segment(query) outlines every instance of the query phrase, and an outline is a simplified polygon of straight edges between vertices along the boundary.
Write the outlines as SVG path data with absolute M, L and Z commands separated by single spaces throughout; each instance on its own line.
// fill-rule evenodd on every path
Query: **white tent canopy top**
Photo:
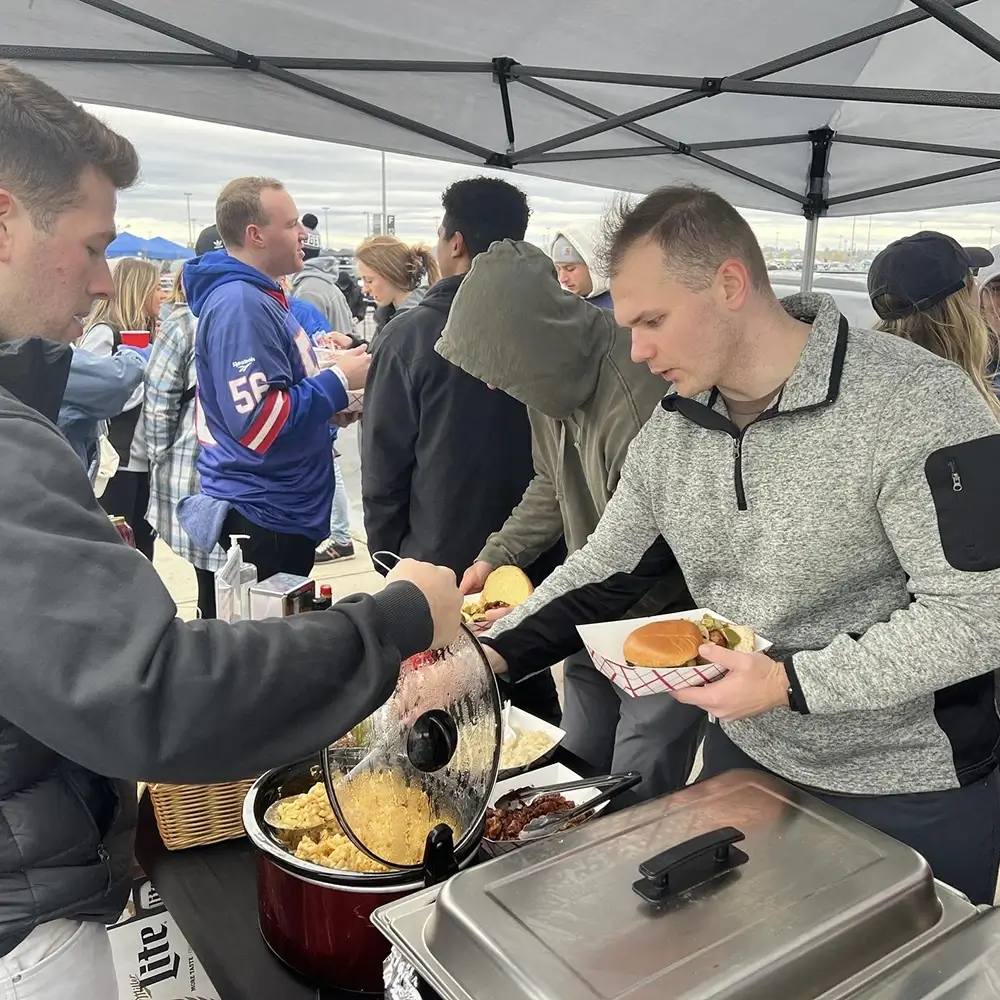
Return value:
M 742 207 L 824 216 L 911 210 L 996 200 L 1000 174 L 1000 0 L 600 0 L 569 6 L 526 0 L 420 0 L 363 0 L 131 0 L 0 0 L 4 36 L 0 59 L 14 60 L 80 101 L 148 110 L 393 151 L 493 166 L 638 193 L 674 181 L 709 186 Z

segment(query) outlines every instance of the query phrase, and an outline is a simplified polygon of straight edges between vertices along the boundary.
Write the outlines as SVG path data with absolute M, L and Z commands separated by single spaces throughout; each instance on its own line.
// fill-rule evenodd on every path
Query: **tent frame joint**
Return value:
M 700 91 L 707 96 L 713 96 L 722 92 L 724 77 L 703 77 L 701 82 Z
M 514 162 L 509 154 L 505 153 L 494 152 L 489 155 L 483 164 L 486 166 L 501 169 L 514 169 Z
M 829 207 L 829 162 L 835 134 L 830 127 L 823 127 L 818 129 L 810 130 L 808 134 L 812 149 L 806 196 L 803 206 L 803 215 L 810 221 L 826 214 Z
M 261 65 L 261 61 L 260 57 L 254 55 L 237 49 L 233 63 L 234 68 L 246 70 L 253 72 L 259 72 Z

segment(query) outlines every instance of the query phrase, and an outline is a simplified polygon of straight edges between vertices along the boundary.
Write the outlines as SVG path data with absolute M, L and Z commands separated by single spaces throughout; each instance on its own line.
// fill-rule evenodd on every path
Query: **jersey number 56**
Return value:
M 245 414 L 253 411 L 266 393 L 269 387 L 266 377 L 263 372 L 255 371 L 248 376 L 231 380 L 228 384 L 237 413 Z

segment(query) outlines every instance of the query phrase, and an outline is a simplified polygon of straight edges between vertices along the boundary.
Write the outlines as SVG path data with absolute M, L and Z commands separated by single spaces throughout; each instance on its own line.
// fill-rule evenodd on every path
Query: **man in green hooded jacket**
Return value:
M 531 244 L 506 240 L 477 256 L 455 299 L 436 351 L 470 374 L 522 401 L 529 409 L 536 472 L 521 501 L 499 531 L 493 534 L 462 580 L 463 593 L 478 592 L 491 569 L 504 564 L 527 566 L 563 534 L 570 554 L 583 546 L 615 490 L 629 445 L 664 394 L 664 381 L 630 360 L 630 332 L 616 325 L 612 314 L 561 288 L 551 258 Z M 578 641 L 569 647 L 530 621 L 504 634 L 504 652 L 512 679 L 525 676 L 566 657 L 564 723 L 567 747 L 601 770 L 637 770 L 644 776 L 640 791 L 648 798 L 681 787 L 690 775 L 705 716 L 665 694 L 632 699 L 598 672 Z M 637 571 L 621 581 L 620 600 L 608 608 L 608 619 L 644 616 L 694 607 L 670 548 L 660 542 Z

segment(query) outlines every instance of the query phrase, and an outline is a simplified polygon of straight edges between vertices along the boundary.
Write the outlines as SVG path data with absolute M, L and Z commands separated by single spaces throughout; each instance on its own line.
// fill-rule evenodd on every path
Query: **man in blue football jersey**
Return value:
M 278 279 L 302 269 L 305 234 L 294 201 L 278 180 L 251 176 L 231 181 L 222 191 L 216 204 L 216 223 L 225 248 L 186 263 L 184 281 L 188 301 L 199 322 L 195 352 L 199 391 L 196 418 L 201 449 L 198 461 L 202 494 L 198 515 L 190 519 L 227 546 L 231 533 L 250 536 L 243 544 L 244 557 L 256 565 L 259 580 L 281 571 L 307 576 L 312 570 L 316 545 L 328 536 L 334 486 L 329 425 L 348 406 L 347 390 L 363 387 L 370 359 L 362 348 L 343 354 L 336 368 L 320 370 L 309 338 L 291 312 Z

